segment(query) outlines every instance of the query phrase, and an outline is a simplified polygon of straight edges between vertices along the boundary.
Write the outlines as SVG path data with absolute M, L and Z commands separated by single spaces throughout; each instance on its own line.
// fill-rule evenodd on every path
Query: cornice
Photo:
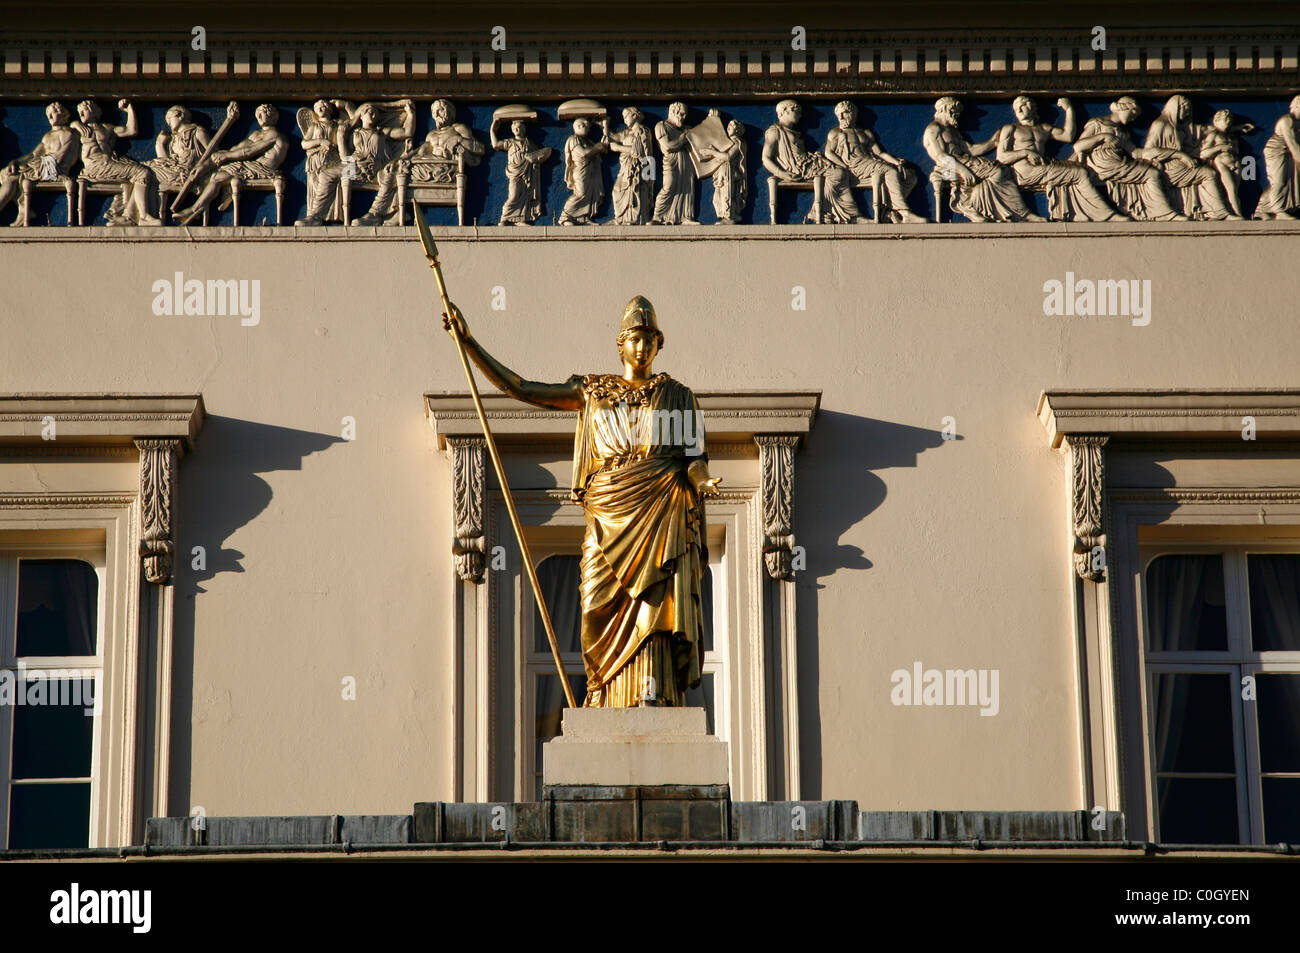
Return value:
M 1041 393 L 1036 411 L 1054 449 L 1067 438 L 1085 435 L 1105 435 L 1115 438 L 1222 438 L 1231 433 L 1241 434 L 1246 416 L 1257 420 L 1258 439 L 1293 439 L 1300 435 L 1300 388 L 1235 389 L 1095 391 L 1063 390 Z
M 709 442 L 733 444 L 752 441 L 755 434 L 788 434 L 798 436 L 810 432 L 820 404 L 821 391 L 749 391 L 695 391 L 703 415 Z M 504 446 L 552 446 L 565 439 L 571 448 L 577 413 L 536 408 L 502 395 L 484 395 L 482 399 L 486 416 L 495 438 Z M 439 392 L 424 394 L 426 416 L 437 437 L 439 449 L 446 449 L 448 438 L 482 435 L 470 395 L 465 392 Z
M 206 413 L 200 395 L 66 394 L 28 394 L 0 395 L 0 446 L 23 448 L 57 448 L 51 452 L 82 446 L 132 447 L 135 440 L 179 439 L 186 450 L 191 449 Z
M 774 33 L 663 31 L 654 35 L 586 30 L 564 35 L 511 34 L 505 51 L 493 50 L 484 31 L 300 34 L 285 38 L 223 33 L 210 36 L 207 50 L 191 50 L 188 33 L 97 33 L 92 37 L 50 32 L 6 35 L 0 53 L 6 95 L 26 98 L 88 94 L 212 98 L 261 95 L 314 97 L 323 94 L 390 96 L 428 93 L 467 99 L 525 95 L 531 100 L 590 95 L 635 95 L 648 98 L 711 94 L 774 97 L 795 93 L 902 95 L 948 93 L 1223 91 L 1286 92 L 1300 77 L 1300 26 L 1186 29 L 1112 29 L 1105 50 L 1093 50 L 1086 29 L 930 30 L 926 31 L 808 30 L 806 51 L 791 50 L 788 36 Z

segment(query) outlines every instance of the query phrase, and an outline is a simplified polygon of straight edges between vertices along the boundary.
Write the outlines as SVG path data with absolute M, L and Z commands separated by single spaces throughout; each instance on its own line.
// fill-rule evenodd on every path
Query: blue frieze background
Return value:
M 913 211 L 933 218 L 933 200 L 928 179 L 934 165 L 922 147 L 923 130 L 933 120 L 933 99 L 873 101 L 868 97 L 851 97 L 859 108 L 858 125 L 874 130 L 885 150 L 917 166 L 918 182 L 908 201 Z M 455 102 L 457 122 L 466 123 L 488 151 L 479 165 L 470 169 L 465 213 L 466 225 L 496 226 L 506 197 L 505 154 L 491 149 L 488 132 L 493 110 L 507 101 Z M 761 162 L 762 134 L 775 120 L 774 101 L 686 100 L 689 127 L 701 122 L 710 108 L 719 108 L 724 123 L 733 118 L 745 123 L 749 199 L 741 221 L 746 224 L 770 224 L 765 170 Z M 1262 151 L 1277 119 L 1287 111 L 1289 98 L 1218 99 L 1192 95 L 1194 124 L 1208 125 L 1215 111 L 1225 108 L 1256 125 L 1255 132 L 1240 137 L 1241 155 L 1255 157 L 1256 179 L 1243 181 L 1240 192 L 1243 213 L 1250 217 L 1265 186 Z M 526 134 L 540 147 L 551 146 L 556 152 L 542 167 L 543 212 L 536 225 L 554 225 L 569 193 L 564 184 L 562 153 L 572 125 L 556 118 L 557 102 L 525 101 L 540 114 Z M 31 150 L 49 127 L 43 113 L 48 100 L 0 103 L 0 163 L 6 164 Z M 309 102 L 270 100 L 280 111 L 278 125 L 291 139 L 290 155 L 281 169 L 288 177 L 284 215 L 286 225 L 306 213 L 305 159 L 295 116 Z M 1001 126 L 1015 121 L 1010 100 L 965 99 L 959 128 L 976 143 L 992 137 Z M 155 157 L 154 141 L 174 100 L 135 101 L 139 136 L 118 142 L 118 152 L 140 161 Z M 810 151 L 821 151 L 830 130 L 835 128 L 834 106 L 842 97 L 798 97 L 803 113 L 801 123 Z M 274 196 L 269 192 L 245 190 L 241 199 L 241 225 L 275 224 Z M 66 202 L 58 193 L 42 192 L 33 197 L 32 224 L 66 225 Z M 651 128 L 666 117 L 669 101 L 603 100 L 617 130 L 622 129 L 621 110 L 630 104 L 641 108 Z M 812 208 L 811 191 L 782 190 L 778 205 L 778 223 L 800 223 Z M 227 149 L 256 129 L 254 109 L 262 100 L 240 100 L 241 115 L 217 147 Z M 1089 118 L 1107 115 L 1115 95 L 1072 98 L 1079 132 Z M 211 134 L 225 118 L 226 101 L 203 103 L 181 101 Z M 1138 96 L 1143 112 L 1130 128 L 1139 145 L 1166 100 Z M 609 192 L 619 165 L 616 154 L 603 156 L 605 196 L 599 221 L 608 222 L 614 217 Z M 711 179 L 697 185 L 696 216 L 702 224 L 715 224 Z M 1060 126 L 1064 120 L 1052 96 L 1036 96 L 1041 120 Z M 428 108 L 436 96 L 416 100 L 418 143 L 433 125 Z M 425 211 L 430 225 L 456 226 L 456 208 L 436 206 Z M 87 198 L 87 222 L 100 223 L 110 197 L 93 194 Z M 104 122 L 123 123 L 115 98 L 98 97 Z M 354 189 L 352 217 L 364 214 L 374 193 Z M 215 201 L 211 207 L 211 225 L 232 225 L 232 210 L 219 212 Z M 1047 198 L 1043 194 L 1025 194 L 1028 206 L 1047 216 Z M 16 216 L 16 201 L 0 213 L 0 225 L 11 223 Z M 1053 143 L 1056 158 L 1069 158 L 1070 147 Z M 80 96 L 60 99 L 74 116 Z M 869 210 L 860 193 L 856 193 L 864 215 Z M 661 182 L 656 153 L 656 190 Z M 504 123 L 500 134 L 510 135 Z

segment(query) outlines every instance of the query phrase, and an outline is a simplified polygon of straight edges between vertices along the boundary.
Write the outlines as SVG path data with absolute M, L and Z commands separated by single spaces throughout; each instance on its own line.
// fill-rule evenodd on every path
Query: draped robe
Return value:
M 694 459 L 707 460 L 698 403 L 690 390 L 663 373 L 635 387 L 617 375 L 590 375 L 580 379 L 584 401 L 575 438 L 573 494 L 586 510 L 586 528 L 581 561 L 582 647 L 588 682 L 587 707 L 631 707 L 646 699 L 669 705 L 683 705 L 686 690 L 697 686 L 701 678 L 703 634 L 701 587 L 707 555 L 704 533 L 704 506 L 686 474 Z

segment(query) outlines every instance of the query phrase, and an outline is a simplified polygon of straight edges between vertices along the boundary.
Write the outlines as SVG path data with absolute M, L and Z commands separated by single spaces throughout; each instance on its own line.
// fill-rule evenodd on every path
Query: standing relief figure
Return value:
M 1097 189 L 1087 168 L 1082 162 L 1052 160 L 1045 155 L 1048 140 L 1069 144 L 1075 140 L 1076 126 L 1074 110 L 1068 98 L 1057 99 L 1057 105 L 1065 115 L 1062 128 L 1039 120 L 1036 106 L 1029 96 L 1018 96 L 1012 103 L 1017 122 L 1003 126 L 997 135 L 997 161 L 1012 168 L 1020 188 L 1025 190 L 1046 192 L 1048 199 L 1049 219 L 1056 221 L 1088 220 L 1096 222 L 1117 219 L 1128 220 L 1128 216 L 1115 211 Z
M 17 197 L 17 217 L 11 225 L 22 226 L 27 219 L 26 199 L 21 190 L 22 181 L 53 182 L 60 176 L 67 176 L 78 158 L 79 148 L 79 137 L 70 127 L 71 114 L 61 102 L 51 102 L 46 108 L 45 113 L 50 129 L 31 152 L 12 161 L 0 170 L 0 211 Z
M 579 116 L 573 122 L 573 133 L 566 141 L 564 149 L 565 183 L 571 191 L 571 197 L 566 201 L 558 220 L 559 225 L 590 225 L 597 214 L 604 196 L 600 157 L 610 149 L 607 140 L 595 141 L 591 137 L 591 119 Z M 608 135 L 609 120 L 605 116 L 601 120 L 602 130 Z
M 873 195 L 873 201 L 883 203 L 883 208 L 889 208 L 889 220 L 896 223 L 924 223 L 926 218 L 911 211 L 906 200 L 918 181 L 916 171 L 906 161 L 892 155 L 884 150 L 873 131 L 855 126 L 859 108 L 848 100 L 837 103 L 834 110 L 839 126 L 828 133 L 824 150 L 826 158 L 847 171 L 849 176 L 839 178 L 833 187 L 827 186 L 832 205 L 840 210 L 850 223 L 861 221 L 862 217 L 852 195 L 852 186 L 868 186 L 876 175 L 880 175 L 886 195 Z
M 954 97 L 943 97 L 936 101 L 934 119 L 924 130 L 923 144 L 936 166 L 932 181 L 950 183 L 952 187 L 951 208 L 973 222 L 1046 221 L 1026 207 L 1012 169 L 984 156 L 996 148 L 997 136 L 982 143 L 969 142 L 956 126 L 963 105 Z
M 643 225 L 649 223 L 653 212 L 654 194 L 653 164 L 654 158 L 654 139 L 641 110 L 635 107 L 627 107 L 621 112 L 625 127 L 622 131 L 607 133 L 607 141 L 611 150 L 619 155 L 619 168 L 612 190 L 614 217 L 611 224 L 626 225 Z
M 115 211 L 111 206 L 106 216 L 109 225 L 135 224 L 152 226 L 161 225 L 161 220 L 149 213 L 149 188 L 155 177 L 149 167 L 127 157 L 115 155 L 115 146 L 118 139 L 134 137 L 139 130 L 133 106 L 128 100 L 122 99 L 117 104 L 127 120 L 123 125 L 117 126 L 100 121 L 102 114 L 98 105 L 88 99 L 77 106 L 79 120 L 70 124 L 80 137 L 83 180 L 95 182 L 125 182 L 129 185 L 128 200 Z
M 1106 187 L 1109 195 L 1118 208 L 1133 219 L 1149 221 L 1186 221 L 1187 217 L 1172 208 L 1163 189 L 1161 171 L 1156 163 L 1143 157 L 1143 151 L 1135 146 L 1128 127 L 1140 113 L 1140 107 L 1132 97 L 1124 96 L 1109 105 L 1109 116 L 1090 119 L 1085 125 L 1081 135 L 1074 145 L 1076 155 L 1084 157 L 1088 167 Z
M 690 144 L 685 127 L 687 109 L 684 103 L 676 102 L 669 105 L 667 120 L 655 124 L 654 135 L 662 155 L 662 184 L 655 201 L 651 224 L 699 224 L 695 217 L 695 169 L 690 153 Z
M 1207 127 L 1198 127 L 1200 134 L 1199 158 L 1212 164 L 1218 174 L 1221 187 L 1234 216 L 1241 218 L 1240 195 L 1240 135 L 1253 133 L 1257 127 L 1252 123 L 1236 116 L 1230 110 L 1222 109 L 1214 114 L 1211 125 Z
M 1261 196 L 1254 215 L 1255 219 L 1296 219 L 1300 210 L 1300 136 L 1297 124 L 1300 120 L 1300 95 L 1291 100 L 1288 113 L 1279 118 L 1275 124 L 1274 133 L 1265 143 L 1263 153 L 1269 186 Z
M 226 186 L 226 196 L 221 207 L 225 208 L 230 202 L 230 182 L 235 179 L 249 181 L 270 179 L 276 176 L 289 151 L 289 137 L 275 127 L 280 115 L 276 107 L 270 104 L 261 104 L 254 113 L 258 126 L 245 140 L 225 150 L 216 150 L 208 158 L 200 171 L 202 178 L 199 193 L 191 205 L 175 212 L 175 219 L 182 224 L 187 224 L 202 213 Z M 233 106 L 233 114 L 238 118 L 238 106 Z
M 494 114 L 490 132 L 490 142 L 493 150 L 505 152 L 507 156 L 506 173 L 508 192 L 500 217 L 500 224 L 522 226 L 531 224 L 540 216 L 542 209 L 540 178 L 541 165 L 551 157 L 553 150 L 549 148 L 539 149 L 526 135 L 527 121 L 537 119 L 537 112 L 521 107 L 510 106 L 498 109 Z M 498 125 L 510 122 L 511 138 L 501 138 L 498 134 Z
M 306 217 L 296 221 L 294 226 L 316 226 L 324 224 L 326 214 L 335 197 L 337 187 L 343 173 L 343 164 L 340 152 L 340 124 L 336 118 L 336 106 L 323 99 L 317 101 L 311 109 L 303 108 L 298 110 L 297 121 L 303 137 L 301 143 L 307 154 L 306 165 L 308 208 Z
M 701 158 L 717 160 L 718 164 L 712 173 L 713 192 L 713 204 L 718 224 L 737 224 L 747 204 L 748 192 L 747 161 L 747 145 L 744 139 L 745 125 L 737 120 L 731 120 L 726 127 L 727 146 L 704 146 L 700 148 Z M 717 117 L 718 111 L 714 109 L 709 112 L 710 117 Z

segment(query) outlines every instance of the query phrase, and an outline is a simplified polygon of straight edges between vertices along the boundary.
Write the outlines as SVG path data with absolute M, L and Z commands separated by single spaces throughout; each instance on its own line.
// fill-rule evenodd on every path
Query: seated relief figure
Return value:
M 765 130 L 761 163 L 773 177 L 784 182 L 806 183 L 822 177 L 826 196 L 832 198 L 829 208 L 824 214 L 834 222 L 847 224 L 862 219 L 847 187 L 850 181 L 848 170 L 820 154 L 808 151 L 804 136 L 796 127 L 802 115 L 802 109 L 796 101 L 787 99 L 778 103 L 775 108 L 778 121 Z M 811 223 L 820 225 L 815 208 L 806 218 Z
M 1210 161 L 1216 170 L 1223 192 L 1234 215 L 1241 217 L 1240 198 L 1240 135 L 1254 132 L 1257 126 L 1236 116 L 1231 111 L 1224 109 L 1215 113 L 1210 126 L 1201 128 L 1199 158 L 1204 161 Z
M 71 123 L 71 128 L 79 134 L 81 144 L 82 180 L 97 183 L 128 183 L 128 197 L 124 205 L 109 209 L 106 218 L 110 225 L 134 224 L 153 226 L 163 223 L 149 212 L 149 192 L 155 176 L 149 167 L 127 157 L 116 155 L 115 146 L 118 139 L 134 137 L 139 131 L 133 105 L 124 98 L 117 105 L 126 118 L 125 124 L 118 126 L 99 121 L 102 113 L 98 105 L 89 99 L 77 105 L 79 120 Z
M 1217 171 L 1212 164 L 1197 159 L 1200 149 L 1200 128 L 1191 122 L 1191 103 L 1185 96 L 1175 95 L 1168 100 L 1160 115 L 1151 123 L 1141 156 L 1157 165 L 1170 185 L 1182 191 L 1184 213 L 1190 218 L 1217 220 L 1242 218 L 1229 209 L 1220 185 Z
M 1187 217 L 1172 208 L 1164 191 L 1160 166 L 1144 157 L 1143 151 L 1135 146 L 1128 128 L 1131 123 L 1140 113 L 1140 107 L 1132 97 L 1124 96 L 1109 105 L 1109 116 L 1090 119 L 1085 125 L 1081 135 L 1074 145 L 1076 155 L 1084 156 L 1088 167 L 1106 187 L 1108 193 L 1115 205 L 1133 219 L 1145 221 L 1186 221 Z
M 341 104 L 349 119 L 342 123 L 341 145 L 346 148 L 348 144 L 347 132 L 351 130 L 351 148 L 339 153 L 346 167 L 351 166 L 345 174 L 353 180 L 377 186 L 377 192 L 370 209 L 365 215 L 352 219 L 351 225 L 380 226 L 397 214 L 394 204 L 398 175 L 404 173 L 411 140 L 415 132 L 416 116 L 412 99 L 386 103 L 365 103 L 354 110 L 349 103 Z M 385 121 L 381 123 L 381 111 Z
M 824 150 L 825 157 L 848 172 L 849 176 L 841 178 L 836 186 L 829 189 L 832 206 L 843 210 L 851 222 L 863 221 L 852 195 L 852 186 L 869 186 L 876 175 L 880 176 L 887 196 L 873 195 L 871 199 L 889 210 L 889 220 L 896 223 L 924 223 L 926 218 L 911 211 L 907 204 L 907 197 L 916 185 L 918 175 L 911 165 L 885 151 L 872 130 L 855 127 L 859 108 L 848 100 L 837 103 L 834 110 L 839 126 L 828 133 Z
M 997 161 L 1013 169 L 1017 182 L 1022 189 L 1046 192 L 1048 198 L 1049 218 L 1056 221 L 1088 220 L 1096 222 L 1114 219 L 1129 220 L 1127 216 L 1114 210 L 1099 192 L 1086 166 L 1076 161 L 1060 161 L 1047 158 L 1045 148 L 1049 139 L 1068 144 L 1074 141 L 1076 129 L 1074 110 L 1068 99 L 1057 99 L 1057 105 L 1064 113 L 1064 126 L 1059 128 L 1040 120 L 1033 100 L 1027 96 L 1019 96 L 1012 102 L 1017 123 L 1004 125 L 997 135 Z
M 156 158 L 144 163 L 152 169 L 159 185 L 160 195 L 165 190 L 177 190 L 183 185 L 207 149 L 210 138 L 208 132 L 195 122 L 189 109 L 180 105 L 174 105 L 167 110 L 164 117 L 164 124 L 155 141 Z M 120 211 L 121 201 L 118 197 L 113 203 Z
M 1300 95 L 1291 100 L 1288 113 L 1279 118 L 1275 124 L 1273 134 L 1264 145 L 1263 154 L 1269 186 L 1261 196 L 1254 215 L 1255 219 L 1296 219 L 1300 210 L 1300 136 L 1297 124 L 1300 119 Z
M 289 150 L 289 137 L 275 127 L 279 117 L 279 111 L 271 103 L 257 106 L 254 114 L 258 125 L 245 140 L 227 149 L 212 152 L 199 171 L 202 179 L 199 193 L 191 205 L 175 213 L 176 220 L 184 225 L 199 217 L 225 187 L 226 194 L 220 207 L 223 211 L 231 202 L 230 182 L 236 179 L 245 182 L 271 179 L 277 176 Z M 238 107 L 232 104 L 233 115 L 238 118 Z
M 415 184 L 450 184 L 456 181 L 458 163 L 462 158 L 467 167 L 477 166 L 487 151 L 485 144 L 476 139 L 467 124 L 456 122 L 456 109 L 447 99 L 439 99 L 430 105 L 430 114 L 434 125 L 410 160 L 410 183 Z
M 20 189 L 24 180 L 36 182 L 54 182 L 61 176 L 68 176 L 79 155 L 79 137 L 70 127 L 71 114 L 62 103 L 52 102 L 46 108 L 45 113 L 50 129 L 31 152 L 12 161 L 0 171 L 0 211 L 17 197 L 17 217 L 11 225 L 22 226 L 28 221 L 27 198 Z M 69 217 L 73 214 L 69 207 Z
M 924 148 L 936 164 L 935 177 L 952 185 L 951 209 L 974 222 L 1046 221 L 1026 206 L 1012 169 L 984 156 L 996 148 L 997 136 L 983 143 L 969 142 L 956 126 L 963 105 L 953 97 L 943 97 L 936 101 L 934 119 L 926 128 L 923 135 Z M 936 206 L 936 220 L 940 210 Z

